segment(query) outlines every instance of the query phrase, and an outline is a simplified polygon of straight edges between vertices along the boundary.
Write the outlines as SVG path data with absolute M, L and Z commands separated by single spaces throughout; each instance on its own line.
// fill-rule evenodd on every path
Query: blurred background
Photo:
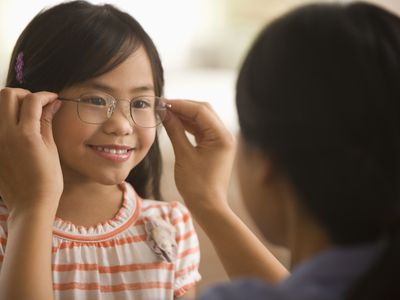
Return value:
M 139 21 L 152 38 L 158 48 L 164 65 L 166 82 L 165 97 L 206 101 L 210 102 L 228 128 L 236 135 L 238 127 L 234 103 L 234 87 L 238 69 L 243 58 L 256 35 L 264 25 L 283 13 L 299 5 L 311 2 L 334 2 L 336 1 L 275 0 L 124 0 L 111 0 L 107 1 L 88 1 L 92 3 L 110 3 L 129 13 Z M 4 87 L 6 74 L 13 45 L 23 29 L 39 10 L 61 2 L 54 0 L 35 0 L 31 1 L 15 0 L 0 0 L 0 87 Z M 199 232 L 202 254 L 202 260 L 200 268 L 203 278 L 198 290 L 228 279 L 209 241 L 200 228 L 195 224 Z M 161 132 L 161 141 L 165 167 L 162 182 L 162 193 L 167 200 L 182 200 L 175 187 L 173 176 L 173 168 L 174 158 L 172 148 L 166 134 Z M 259 234 L 246 213 L 238 193 L 235 174 L 231 180 L 229 201 L 233 208 L 255 232 Z M 400 0 L 369 0 L 372 2 L 400 14 Z M 283 263 L 288 266 L 291 256 L 286 250 L 270 245 L 264 241 Z

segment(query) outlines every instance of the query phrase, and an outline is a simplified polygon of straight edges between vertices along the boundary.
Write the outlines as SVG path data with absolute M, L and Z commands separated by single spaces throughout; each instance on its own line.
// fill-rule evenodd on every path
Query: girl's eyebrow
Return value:
M 100 82 L 94 81 L 88 81 L 84 86 L 96 89 L 102 90 L 108 93 L 114 93 L 115 91 L 116 90 L 112 87 L 106 84 Z M 148 92 L 153 92 L 155 91 L 154 86 L 150 84 L 151 85 L 136 86 L 132 87 L 129 91 L 129 93 Z

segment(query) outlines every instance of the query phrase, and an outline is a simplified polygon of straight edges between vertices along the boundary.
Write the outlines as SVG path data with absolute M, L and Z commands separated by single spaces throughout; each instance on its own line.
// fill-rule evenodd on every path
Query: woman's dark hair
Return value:
M 94 5 L 84 1 L 73 1 L 60 4 L 39 13 L 28 25 L 19 37 L 12 54 L 6 83 L 7 87 L 18 87 L 27 89 L 32 92 L 43 91 L 59 92 L 65 88 L 84 81 L 101 75 L 113 69 L 123 62 L 129 55 L 141 46 L 145 48 L 151 63 L 156 96 L 161 96 L 163 92 L 164 81 L 162 64 L 155 46 L 151 39 L 141 26 L 134 18 L 111 5 Z M 126 180 L 132 184 L 140 196 L 161 199 L 160 190 L 160 183 L 162 162 L 157 135 L 155 141 L 144 160 L 133 169 Z M 16 79 L 15 66 L 17 56 L 22 50 L 24 57 L 24 63 L 23 82 L 21 83 Z
M 335 245 L 352 245 L 380 240 L 387 235 L 388 246 L 378 261 L 349 291 L 346 299 L 400 299 L 400 99 L 400 18 L 391 13 L 371 4 L 359 2 L 346 5 L 340 4 L 313 4 L 297 8 L 271 23 L 259 35 L 244 62 L 237 83 L 237 106 L 242 134 L 245 140 L 263 150 L 289 177 L 296 189 L 302 206 L 307 209 L 325 230 Z

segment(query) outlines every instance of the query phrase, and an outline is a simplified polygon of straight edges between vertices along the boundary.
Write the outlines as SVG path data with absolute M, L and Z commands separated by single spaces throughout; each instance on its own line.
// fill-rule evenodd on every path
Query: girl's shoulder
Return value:
M 4 201 L 1 197 L 0 195 L 0 212 L 4 211 L 8 211 L 7 207 Z
M 3 228 L 3 222 L 5 223 L 7 221 L 9 213 L 9 211 L 6 205 L 1 197 L 0 198 L 0 224 Z
M 142 224 L 150 226 L 149 224 L 152 223 L 152 225 L 160 223 L 166 223 L 176 228 L 174 229 L 177 233 L 181 233 L 189 231 L 193 231 L 193 221 L 190 212 L 182 202 L 176 200 L 172 201 L 162 201 L 151 199 L 142 198 L 137 194 L 132 186 L 127 182 L 125 182 L 124 187 L 127 198 L 136 198 L 137 207 L 139 212 L 136 224 Z
M 136 202 L 138 207 L 140 211 L 140 217 L 146 217 L 159 216 L 164 218 L 171 218 L 185 215 L 190 217 L 190 214 L 188 210 L 182 202 L 176 200 L 172 201 L 162 201 L 154 199 L 143 198 L 138 195 L 135 190 L 133 186 L 128 182 L 124 182 L 122 186 L 124 191 L 125 197 L 129 199 L 137 199 L 133 201 Z
M 2 254 L 1 248 L 2 250 L 3 248 L 4 250 L 6 241 L 8 229 L 7 228 L 7 222 L 9 214 L 9 211 L 3 200 L 3 199 L 0 198 L 0 258 Z
M 147 215 L 152 215 L 154 214 L 170 216 L 177 215 L 186 215 L 190 214 L 188 210 L 184 204 L 176 200 L 172 201 L 162 201 L 147 199 L 142 199 L 141 207 L 141 211 Z
M 176 201 L 171 201 L 167 202 L 161 201 L 143 199 L 142 202 L 141 216 L 147 236 L 147 240 L 152 250 L 164 260 L 175 263 L 175 274 L 174 293 L 175 297 L 179 297 L 183 295 L 201 279 L 198 269 L 200 261 L 200 254 L 199 241 L 192 220 L 190 213 L 183 203 Z
M 190 226 L 192 222 L 192 218 L 190 213 L 183 203 L 176 201 L 161 201 L 145 199 L 142 199 L 141 208 L 141 217 L 145 220 L 158 218 L 162 219 L 166 221 L 170 224 L 174 226 L 184 226 L 186 223 Z

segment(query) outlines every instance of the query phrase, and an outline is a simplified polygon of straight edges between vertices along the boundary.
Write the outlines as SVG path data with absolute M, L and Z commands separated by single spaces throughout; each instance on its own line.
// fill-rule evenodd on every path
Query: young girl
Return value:
M 0 216 L 1 299 L 51 299 L 54 290 L 54 299 L 171 299 L 182 296 L 199 281 L 199 244 L 189 213 L 183 205 L 177 202 L 160 202 L 146 198 L 160 199 L 161 159 L 156 129 L 164 119 L 167 107 L 160 97 L 163 92 L 163 70 L 156 48 L 148 35 L 132 17 L 109 5 L 93 5 L 83 1 L 75 1 L 61 4 L 40 12 L 29 24 L 19 38 L 13 52 L 7 79 L 7 88 L 1 91 L 0 109 L 2 113 L 1 132 L 2 154 L 8 153 L 11 160 L 2 155 L 2 178 Z M 24 282 L 31 288 L 29 296 L 19 289 L 17 282 Z M 41 127 L 34 121 L 36 117 L 41 118 Z
M 241 69 L 237 84 L 237 106 L 241 130 L 237 158 L 237 167 L 242 194 L 252 217 L 265 236 L 271 241 L 290 248 L 292 255 L 292 275 L 275 285 L 254 279 L 237 281 L 211 290 L 200 299 L 337 300 L 387 300 L 400 299 L 400 208 L 399 189 L 400 157 L 400 18 L 384 9 L 365 3 L 346 4 L 316 4 L 296 9 L 271 23 L 262 31 L 247 56 Z M 189 189 L 181 182 L 177 182 L 180 191 L 190 208 L 196 207 L 194 215 L 199 221 L 207 219 L 198 211 L 209 211 L 213 203 L 223 204 L 226 199 L 226 183 L 222 176 L 229 167 L 232 145 L 222 125 L 205 105 L 180 105 L 173 103 L 174 114 L 163 124 L 172 140 L 179 165 L 179 178 L 189 178 L 196 181 L 195 188 Z M 198 136 L 200 154 L 192 147 L 182 133 L 185 128 Z M 223 225 L 227 209 L 219 205 L 220 220 Z M 213 164 L 212 172 L 203 167 Z M 196 174 L 190 171 L 196 166 Z M 211 235 L 216 226 L 208 231 Z

